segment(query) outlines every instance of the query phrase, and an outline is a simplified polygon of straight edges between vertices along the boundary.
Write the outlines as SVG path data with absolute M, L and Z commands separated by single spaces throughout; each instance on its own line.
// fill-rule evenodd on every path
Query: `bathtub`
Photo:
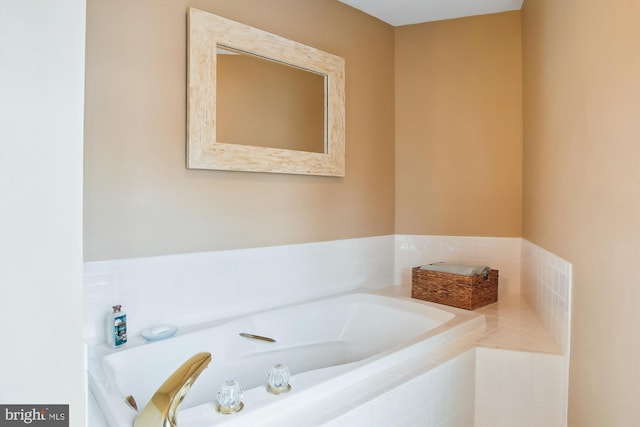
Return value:
M 162 341 L 146 342 L 139 337 L 131 338 L 126 349 L 112 350 L 101 344 L 90 347 L 88 368 L 89 388 L 110 426 L 117 427 L 133 425 L 136 414 L 125 402 L 125 396 L 133 395 L 141 411 L 161 383 L 179 366 L 194 354 L 205 351 L 212 353 L 212 361 L 196 381 L 181 405 L 178 417 L 179 427 L 251 425 L 274 423 L 283 411 L 302 410 L 306 403 L 325 397 L 414 358 L 444 343 L 483 326 L 484 316 L 468 311 L 373 291 L 358 291 L 218 321 L 205 325 L 182 328 L 176 336 Z M 224 415 L 215 412 L 216 392 L 221 384 L 228 379 L 238 380 L 245 391 L 243 400 L 245 407 L 240 413 Z M 267 393 L 265 386 L 268 370 L 277 363 L 286 364 L 291 372 L 291 392 L 275 395 Z M 238 333 L 246 333 L 274 338 L 277 342 L 268 342 L 242 337 Z

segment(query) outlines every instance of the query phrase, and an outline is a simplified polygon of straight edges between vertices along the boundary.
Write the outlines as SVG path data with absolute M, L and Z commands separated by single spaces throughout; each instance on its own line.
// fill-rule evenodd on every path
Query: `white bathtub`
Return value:
M 139 338 L 132 339 L 127 349 L 113 351 L 102 345 L 93 346 L 89 352 L 89 387 L 110 426 L 132 426 L 136 415 L 123 398 L 132 394 L 142 409 L 162 382 L 181 364 L 196 353 L 206 351 L 212 353 L 212 361 L 199 377 L 182 404 L 178 416 L 179 427 L 226 425 L 258 425 L 282 412 L 303 408 L 306 402 L 334 393 L 384 370 L 389 369 L 433 348 L 484 325 L 484 315 L 403 297 L 392 297 L 365 291 L 350 293 L 234 318 L 189 331 L 184 329 L 174 337 L 163 341 L 148 343 Z M 214 411 L 218 386 L 228 379 L 238 380 L 245 390 L 243 411 L 233 415 L 222 415 Z M 290 367 L 292 389 L 288 394 L 272 395 L 265 391 L 266 377 L 270 367 L 279 362 Z M 260 341 L 239 336 L 242 332 L 275 338 L 275 343 Z

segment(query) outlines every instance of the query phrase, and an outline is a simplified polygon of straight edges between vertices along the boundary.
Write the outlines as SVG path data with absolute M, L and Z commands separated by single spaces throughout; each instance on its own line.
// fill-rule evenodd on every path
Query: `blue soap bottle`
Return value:
M 127 326 L 126 313 L 121 310 L 121 305 L 114 305 L 112 314 L 111 312 L 107 319 L 107 328 L 108 344 L 113 348 L 123 348 L 127 341 Z

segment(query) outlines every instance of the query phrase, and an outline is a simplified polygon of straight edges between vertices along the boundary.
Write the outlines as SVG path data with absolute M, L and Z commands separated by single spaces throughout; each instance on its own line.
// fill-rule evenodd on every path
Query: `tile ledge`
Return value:
M 529 352 L 559 355 L 563 355 L 561 348 L 553 339 L 540 320 L 520 294 L 516 293 L 502 292 L 499 296 L 498 302 L 480 308 L 473 311 L 484 315 L 487 323 L 482 330 L 474 331 L 459 338 L 452 343 L 463 347 L 475 347 Z M 411 297 L 411 285 L 394 286 L 390 293 L 394 295 Z M 469 344 L 464 346 L 463 342 Z

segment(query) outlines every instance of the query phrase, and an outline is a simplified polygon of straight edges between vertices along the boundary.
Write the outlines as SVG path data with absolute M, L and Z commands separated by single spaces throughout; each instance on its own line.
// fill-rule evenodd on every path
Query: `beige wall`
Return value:
M 504 13 L 400 27 L 396 29 L 396 232 L 400 234 L 503 236 L 521 236 L 522 173 L 522 124 L 520 11 Z
M 526 0 L 523 10 L 524 132 L 524 237 L 570 261 L 574 272 L 569 408 L 569 426 L 574 427 L 631 427 L 639 425 L 640 373 L 640 319 L 637 303 L 640 299 L 640 286 L 637 269 L 640 258 L 640 66 L 640 3 L 635 0 L 608 2 L 593 0 Z
M 85 177 L 85 261 L 295 243 L 390 234 L 394 231 L 394 183 L 393 28 L 337 1 L 257 0 L 228 1 L 220 0 L 177 0 L 158 2 L 154 0 L 89 0 L 87 6 L 86 130 Z M 186 9 L 193 6 L 297 41 L 346 58 L 346 177 L 340 178 L 215 171 L 187 170 L 185 164 Z

